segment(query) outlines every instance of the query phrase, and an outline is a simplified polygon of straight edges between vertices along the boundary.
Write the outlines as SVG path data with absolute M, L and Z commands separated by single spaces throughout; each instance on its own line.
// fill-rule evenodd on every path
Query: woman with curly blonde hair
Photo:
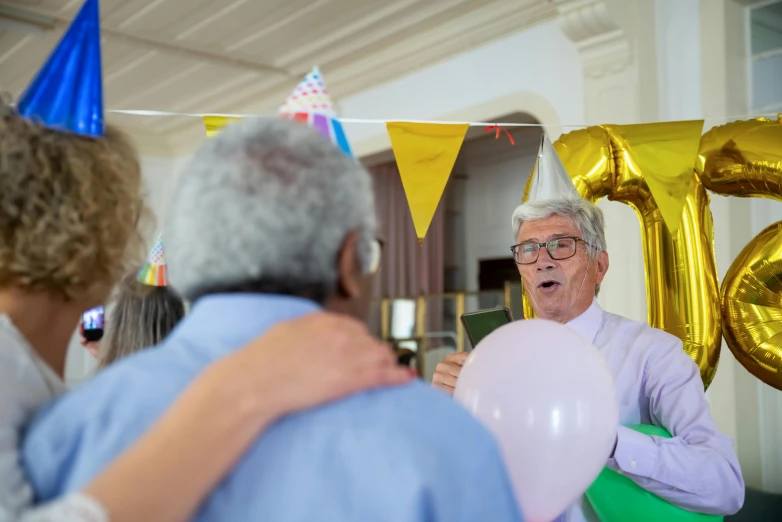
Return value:
M 139 224 L 146 212 L 140 192 L 142 181 L 137 155 L 126 137 L 109 127 L 104 136 L 92 137 L 49 128 L 21 117 L 13 108 L 0 104 L 0 520 L 75 521 L 173 521 L 189 519 L 200 503 L 265 427 L 282 415 L 344 396 L 357 390 L 410 380 L 406 371 L 393 365 L 391 352 L 355 321 L 321 313 L 283 324 L 206 370 L 147 434 L 81 492 L 30 510 L 33 495 L 19 464 L 19 433 L 38 407 L 66 391 L 62 380 L 68 343 L 83 311 L 103 303 L 140 248 Z
M 103 303 L 116 283 L 138 256 L 142 244 L 137 225 L 147 211 L 141 195 L 141 172 L 135 150 L 125 136 L 110 126 L 102 139 L 54 130 L 27 120 L 5 106 L 0 116 L 0 308 L 54 372 L 61 376 L 64 372 L 65 354 L 58 348 L 67 344 L 83 311 Z

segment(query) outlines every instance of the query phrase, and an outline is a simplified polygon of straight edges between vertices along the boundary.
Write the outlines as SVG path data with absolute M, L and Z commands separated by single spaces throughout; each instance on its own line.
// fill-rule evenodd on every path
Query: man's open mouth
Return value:
M 547 289 L 552 289 L 559 285 L 559 282 L 552 280 L 542 281 L 538 286 L 538 288 Z

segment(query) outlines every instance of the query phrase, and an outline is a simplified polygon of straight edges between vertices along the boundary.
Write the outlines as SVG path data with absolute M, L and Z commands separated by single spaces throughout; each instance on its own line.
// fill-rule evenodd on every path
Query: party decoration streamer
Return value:
M 81 9 L 59 43 L 19 100 L 18 111 L 22 116 L 39 121 L 52 128 L 72 131 L 82 135 L 99 136 L 104 135 L 104 119 L 99 6 L 98 0 L 86 0 Z
M 782 221 L 770 225 L 749 242 L 731 265 L 722 284 L 721 295 L 723 334 L 730 350 L 741 364 L 752 374 L 767 384 L 782 391 Z M 765 119 L 737 122 L 714 128 L 704 135 L 699 155 L 704 184 L 715 193 L 744 197 L 760 197 L 782 200 L 782 115 L 775 121 Z
M 146 261 L 144 265 L 137 275 L 137 280 L 141 283 L 150 286 L 163 287 L 168 285 L 168 281 L 167 262 L 165 256 L 165 252 L 162 240 L 162 236 L 159 236 L 149 253 Z
M 504 127 L 496 124 L 485 127 L 483 132 L 487 132 L 491 130 L 495 130 L 495 139 L 499 139 L 501 132 L 504 132 L 508 139 L 511 145 L 515 145 L 514 139 L 510 132 Z
M 411 213 L 419 243 L 422 243 L 440 200 L 469 126 L 468 124 L 435 124 L 400 122 L 388 122 L 386 125 Z

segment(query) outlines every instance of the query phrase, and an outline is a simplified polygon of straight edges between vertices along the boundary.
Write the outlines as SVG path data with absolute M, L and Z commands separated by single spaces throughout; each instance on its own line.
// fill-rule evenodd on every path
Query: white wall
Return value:
M 526 112 L 542 122 L 556 125 L 561 123 L 578 125 L 584 122 L 581 63 L 575 45 L 565 37 L 556 22 L 552 21 L 503 38 L 424 69 L 340 100 L 339 109 L 343 118 L 476 120 L 480 121 L 514 112 Z M 345 129 L 358 156 L 389 149 L 390 145 L 384 125 L 345 123 Z M 548 131 L 555 140 L 561 129 L 553 127 Z
M 513 243 L 513 234 L 511 224 L 511 216 L 516 207 L 521 203 L 525 185 L 534 164 L 538 144 L 534 141 L 531 145 L 517 142 L 517 146 L 526 147 L 526 151 L 514 151 L 513 157 L 504 156 L 484 157 L 474 159 L 466 163 L 467 185 L 467 195 L 465 203 L 466 246 L 465 251 L 466 289 L 471 291 L 478 290 L 479 263 L 480 259 L 507 258 L 511 256 L 510 247 Z
M 758 406 L 757 416 L 759 423 L 761 467 L 761 485 L 765 490 L 782 493 L 782 438 L 782 392 L 773 388 L 750 376 L 742 367 L 738 369 L 745 373 L 745 377 L 754 379 L 754 384 L 757 390 Z M 751 203 L 751 235 L 746 239 L 747 243 L 757 234 L 769 225 L 782 220 L 782 203 L 763 199 L 753 199 Z
M 764 110 L 778 111 L 782 110 L 782 93 L 779 87 L 782 83 L 782 55 L 774 56 L 757 60 L 753 64 L 753 109 L 766 111 Z

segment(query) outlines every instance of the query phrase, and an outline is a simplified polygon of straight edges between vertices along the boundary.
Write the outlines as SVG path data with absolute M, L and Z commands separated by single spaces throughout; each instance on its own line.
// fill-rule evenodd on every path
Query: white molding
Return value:
M 576 44 L 581 54 L 585 77 L 595 79 L 621 72 L 631 65 L 633 58 L 630 43 L 619 23 L 614 19 L 605 0 L 555 0 L 559 16 L 559 22 L 564 34 Z
M 594 39 L 599 39 L 604 35 L 613 33 L 622 29 L 611 16 L 604 0 L 556 0 L 556 4 L 560 22 L 563 31 L 576 45 L 590 45 Z

